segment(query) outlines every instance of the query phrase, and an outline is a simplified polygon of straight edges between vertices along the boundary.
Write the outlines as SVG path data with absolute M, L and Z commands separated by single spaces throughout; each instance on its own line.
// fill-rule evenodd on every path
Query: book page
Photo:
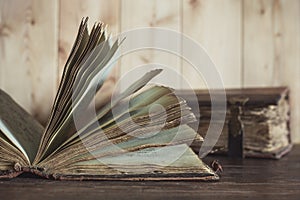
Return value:
M 22 146 L 12 133 L 10 131 L 6 124 L 0 119 L 0 129 L 4 134 L 10 141 L 13 144 L 23 153 L 26 158 L 27 158 L 28 162 L 30 162 L 30 159 L 28 157 L 26 152 Z
M 151 148 L 149 148 L 134 152 L 130 152 L 115 156 L 109 156 L 102 159 L 98 159 L 77 163 L 66 168 L 53 171 L 53 173 L 58 174 L 60 179 L 64 180 L 109 180 L 113 179 L 122 180 L 217 180 L 219 179 L 218 175 L 199 159 L 197 156 L 186 144 L 172 146 Z
M 5 165 L 5 166 L 10 165 L 10 169 L 11 167 L 13 169 L 15 164 L 17 163 L 21 166 L 27 166 L 30 164 L 27 157 L 18 149 L 3 133 L 1 129 L 0 132 L 0 165 Z M 1 166 L 0 167 L 0 171 L 6 169 L 1 168 Z
M 27 158 L 30 164 L 32 162 L 36 154 L 41 137 L 43 131 L 43 127 L 29 114 L 22 108 L 10 97 L 4 91 L 0 90 L 0 128 L 3 133 Z

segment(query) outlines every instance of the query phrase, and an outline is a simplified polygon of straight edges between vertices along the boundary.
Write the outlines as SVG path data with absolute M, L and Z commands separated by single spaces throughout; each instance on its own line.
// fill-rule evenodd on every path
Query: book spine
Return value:
M 13 169 L 11 170 L 4 171 L 0 171 L 0 179 L 10 179 L 16 177 L 24 172 L 22 171 L 21 166 L 19 163 L 15 163 Z
M 35 175 L 39 176 L 43 178 L 49 179 L 51 178 L 45 171 L 45 169 L 37 167 L 29 166 L 31 167 L 22 167 L 22 171 L 27 173 L 31 173 Z
M 17 172 L 15 171 L 0 171 L 0 179 L 11 179 L 16 177 L 23 173 L 22 171 Z

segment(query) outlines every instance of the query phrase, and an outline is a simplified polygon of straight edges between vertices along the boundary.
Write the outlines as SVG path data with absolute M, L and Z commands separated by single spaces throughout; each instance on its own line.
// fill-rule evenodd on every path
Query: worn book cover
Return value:
M 245 156 L 250 157 L 273 158 L 278 159 L 290 151 L 292 146 L 290 134 L 289 123 L 290 116 L 289 95 L 288 87 L 266 87 L 263 88 L 226 89 L 227 103 L 227 109 L 225 123 L 220 137 L 212 152 L 226 154 L 228 150 L 228 136 L 234 128 L 230 123 L 231 118 L 239 118 L 243 133 L 243 147 Z M 196 106 L 201 110 L 200 115 L 195 117 L 199 120 L 199 126 L 194 128 L 200 133 L 204 135 L 207 131 L 209 125 L 211 121 L 211 104 L 209 90 L 196 90 L 197 99 L 196 101 L 191 96 L 191 91 L 178 91 L 179 96 L 185 98 L 192 109 Z M 236 117 L 232 111 L 233 105 L 232 101 L 237 98 L 245 100 L 239 113 L 238 112 Z M 195 152 L 199 149 L 199 146 L 195 142 L 194 147 Z M 219 91 L 217 90 L 210 90 L 217 96 Z M 219 123 L 215 121 L 214 123 Z

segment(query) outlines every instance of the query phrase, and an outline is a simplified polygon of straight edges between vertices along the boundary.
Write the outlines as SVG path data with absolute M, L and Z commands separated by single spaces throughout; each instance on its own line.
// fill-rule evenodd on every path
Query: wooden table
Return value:
M 217 158 L 222 163 L 224 170 L 223 174 L 219 182 L 197 182 L 193 181 L 185 182 L 137 182 L 109 181 L 95 182 L 91 181 L 81 182 L 55 181 L 32 178 L 17 178 L 10 180 L 0 180 L 0 199 L 20 199 L 24 200 L 28 199 L 32 200 L 37 199 L 106 199 L 134 199 L 132 198 L 147 199 L 153 198 L 160 199 L 216 199 L 220 200 L 249 198 L 254 199 L 300 199 L 300 146 L 295 146 L 290 154 L 278 161 L 274 160 L 253 159 L 235 160 L 224 157 L 209 157 L 205 159 L 208 162 Z

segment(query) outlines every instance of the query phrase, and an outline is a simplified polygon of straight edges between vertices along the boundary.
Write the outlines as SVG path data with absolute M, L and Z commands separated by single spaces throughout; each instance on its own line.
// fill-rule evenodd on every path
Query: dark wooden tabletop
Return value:
M 224 170 L 223 174 L 219 182 L 197 182 L 193 181 L 171 182 L 164 181 L 160 182 L 151 181 L 145 182 L 104 181 L 100 181 L 96 182 L 92 181 L 79 182 L 75 181 L 55 181 L 33 178 L 20 177 L 10 180 L 0 180 L 0 199 L 20 199 L 24 200 L 28 199 L 32 200 L 37 199 L 41 199 L 45 200 L 50 199 L 132 199 L 136 198 L 141 199 L 217 199 L 221 200 L 226 199 L 242 199 L 246 198 L 257 199 L 300 199 L 300 145 L 294 147 L 291 153 L 280 160 L 249 159 L 241 160 L 236 160 L 223 157 L 208 157 L 204 160 L 208 162 L 216 158 L 222 163 Z

